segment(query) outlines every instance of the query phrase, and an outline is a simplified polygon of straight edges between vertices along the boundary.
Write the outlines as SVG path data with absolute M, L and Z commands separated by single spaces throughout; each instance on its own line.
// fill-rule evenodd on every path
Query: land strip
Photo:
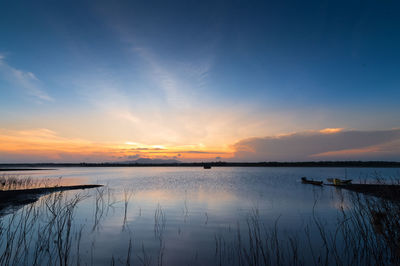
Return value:
M 391 200 L 400 201 L 400 185 L 396 185 L 376 184 L 356 184 L 338 185 L 334 185 L 328 184 L 328 186 L 334 186 L 334 187 L 348 190 L 356 192 L 381 198 Z
M 63 186 L 48 187 L 27 189 L 7 190 L 0 190 L 0 215 L 2 214 L 1 212 L 6 209 L 11 207 L 19 207 L 26 204 L 32 203 L 38 200 L 42 196 L 50 193 L 71 190 L 77 190 L 95 188 L 103 186 L 94 184 L 92 185 L 85 185 Z

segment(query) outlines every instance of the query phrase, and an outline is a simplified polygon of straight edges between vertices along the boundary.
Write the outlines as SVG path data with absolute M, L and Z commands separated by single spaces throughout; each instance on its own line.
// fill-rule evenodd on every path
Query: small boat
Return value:
M 211 165 L 204 165 L 203 168 L 206 169 L 211 169 Z
M 309 184 L 321 186 L 323 183 L 323 181 L 319 181 L 309 180 L 305 177 L 302 177 L 301 180 L 303 184 Z
M 331 178 L 327 178 L 327 181 L 334 184 L 335 185 L 342 185 L 351 184 L 352 180 L 353 179 L 345 179 Z

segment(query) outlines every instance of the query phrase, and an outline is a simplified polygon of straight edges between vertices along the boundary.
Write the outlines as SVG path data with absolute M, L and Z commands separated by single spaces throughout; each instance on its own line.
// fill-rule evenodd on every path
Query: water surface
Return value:
M 266 228 L 273 228 L 278 225 L 281 236 L 302 235 L 307 225 L 317 216 L 325 221 L 326 228 L 333 228 L 339 211 L 350 207 L 343 197 L 346 193 L 332 187 L 305 185 L 299 181 L 302 176 L 319 180 L 329 178 L 351 178 L 357 182 L 374 181 L 377 177 L 389 180 L 400 176 L 400 169 L 396 168 L 294 168 L 234 167 L 215 167 L 209 170 L 197 167 L 92 167 L 88 168 L 61 168 L 53 170 L 7 173 L 28 176 L 36 179 L 47 178 L 56 180 L 62 184 L 104 184 L 105 188 L 98 190 L 73 191 L 66 193 L 70 198 L 78 193 L 86 197 L 77 206 L 74 211 L 72 232 L 81 232 L 79 240 L 79 256 L 75 243 L 71 248 L 71 257 L 89 265 L 108 265 L 113 261 L 117 264 L 125 264 L 128 258 L 133 264 L 196 265 L 219 264 L 220 243 L 233 247 L 239 231 L 245 231 L 249 217 L 256 215 Z M 311 228 L 311 240 L 317 244 L 316 229 Z M 78 242 L 75 234 L 74 243 Z

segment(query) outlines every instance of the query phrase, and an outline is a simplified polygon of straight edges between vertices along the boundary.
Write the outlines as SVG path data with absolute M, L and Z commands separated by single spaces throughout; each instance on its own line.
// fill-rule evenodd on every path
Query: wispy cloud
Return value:
M 149 80 L 156 83 L 157 87 L 163 91 L 166 101 L 170 107 L 178 109 L 191 108 L 193 105 L 198 106 L 204 96 L 204 89 L 207 84 L 208 76 L 213 66 L 213 55 L 207 54 L 200 58 L 195 59 L 191 61 L 176 61 L 166 60 L 161 57 L 158 57 L 151 49 L 143 47 L 138 47 L 133 45 L 133 50 L 144 62 L 144 69 L 147 69 Z
M 7 81 L 14 86 L 23 90 L 30 95 L 40 102 L 45 101 L 53 101 L 53 98 L 47 94 L 43 87 L 42 83 L 32 72 L 24 71 L 20 70 L 9 65 L 5 60 L 5 56 L 0 53 L 0 74 L 3 79 Z
M 172 54 L 177 56 L 167 56 L 153 39 L 157 37 L 144 30 L 141 26 L 135 27 L 131 23 L 136 21 L 131 14 L 122 9 L 118 6 L 106 4 L 98 4 L 93 11 L 101 17 L 123 45 L 122 52 L 128 44 L 129 48 L 126 57 L 133 57 L 132 62 L 136 71 L 133 75 L 144 74 L 147 79 L 145 83 L 146 90 L 155 88 L 159 91 L 153 91 L 153 96 L 162 97 L 166 104 L 171 108 L 182 109 L 187 108 L 199 101 L 192 95 L 197 93 L 195 90 L 204 86 L 207 76 L 214 62 L 215 46 L 213 41 L 198 45 L 195 50 L 190 59 L 181 56 L 179 51 L 171 51 Z M 114 12 L 109 12 L 111 8 Z
M 275 137 L 251 138 L 242 140 L 233 145 L 235 151 L 235 159 L 246 161 L 289 161 L 322 160 L 332 160 L 336 159 L 353 160 L 365 159 L 378 160 L 397 160 L 400 156 L 400 129 L 394 129 L 375 131 L 365 131 L 334 129 L 329 128 L 321 131 L 299 132 Z
M 132 49 L 148 64 L 150 71 L 150 75 L 148 75 L 152 77 L 152 80 L 156 82 L 159 88 L 163 91 L 166 98 L 168 104 L 174 106 L 184 106 L 188 103 L 188 99 L 185 97 L 185 93 L 182 89 L 182 81 L 177 78 L 173 73 L 165 68 L 160 64 L 159 60 L 156 59 L 155 55 L 151 53 L 148 49 L 136 47 Z

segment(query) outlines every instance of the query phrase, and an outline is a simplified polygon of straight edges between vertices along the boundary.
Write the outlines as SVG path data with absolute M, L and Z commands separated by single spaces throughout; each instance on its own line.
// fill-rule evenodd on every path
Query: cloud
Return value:
M 326 129 L 326 130 L 306 132 L 301 132 L 273 137 L 255 138 L 250 138 L 239 141 L 233 145 L 235 152 L 234 159 L 242 161 L 296 161 L 319 160 L 398 160 L 400 157 L 400 129 L 394 129 L 375 131 L 364 131 L 350 130 L 350 131 Z
M 32 72 L 28 72 L 17 69 L 11 66 L 4 60 L 5 56 L 0 54 L 0 75 L 3 79 L 8 81 L 12 85 L 22 89 L 30 95 L 36 98 L 39 102 L 46 101 L 53 101 L 53 98 L 48 95 L 45 91 L 41 82 Z
M 154 145 L 146 145 L 134 142 L 128 142 L 124 143 L 118 142 L 95 142 L 83 139 L 60 136 L 57 132 L 44 128 L 17 130 L 4 129 L 0 128 L 0 163 L 17 162 L 99 162 L 115 161 L 122 159 L 152 158 L 153 159 L 178 157 L 184 160 L 202 160 L 214 157 L 224 153 L 216 151 L 186 150 L 185 147 Z
M 329 134 L 332 133 L 337 133 L 343 131 L 343 128 L 325 128 L 327 129 L 323 129 L 318 132 L 323 133 Z
M 67 138 L 59 136 L 56 132 L 45 128 L 24 130 L 8 130 L 0 128 L 0 163 L 15 162 L 69 162 L 94 161 L 94 162 L 114 160 L 114 157 L 122 154 L 123 150 L 119 149 L 116 145 L 94 143 L 89 141 L 75 138 Z
M 228 152 L 220 151 L 199 151 L 191 150 L 187 151 L 181 150 L 177 152 L 181 153 L 185 153 L 198 154 L 225 154 Z
M 162 65 L 158 59 L 156 59 L 155 55 L 145 48 L 134 47 L 134 51 L 149 65 L 150 69 L 150 75 L 153 80 L 155 80 L 159 87 L 164 93 L 168 104 L 176 107 L 181 106 L 187 104 L 188 100 L 183 91 L 181 82 L 171 71 L 164 67 Z
M 133 160 L 134 159 L 138 159 L 142 157 L 138 154 L 134 154 L 136 155 L 130 155 L 125 157 L 127 159 Z M 123 158 L 124 158 L 124 157 L 120 157 Z

